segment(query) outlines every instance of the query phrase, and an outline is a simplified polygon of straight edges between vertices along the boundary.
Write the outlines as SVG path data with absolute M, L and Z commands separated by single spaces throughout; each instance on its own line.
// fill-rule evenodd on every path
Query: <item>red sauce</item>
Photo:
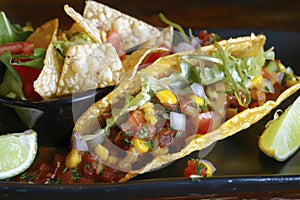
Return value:
M 108 183 L 117 182 L 126 175 L 126 173 L 113 169 L 106 167 L 104 167 L 97 175 L 96 171 L 98 164 L 96 157 L 92 154 L 88 152 L 80 152 L 81 156 L 81 162 L 76 168 L 72 169 L 67 169 L 65 166 L 65 159 L 68 152 L 68 149 L 53 148 L 43 147 L 39 147 L 38 154 L 35 161 L 31 167 L 23 173 L 17 176 L 9 181 L 14 181 L 27 183 L 46 184 L 83 184 L 104 183 Z

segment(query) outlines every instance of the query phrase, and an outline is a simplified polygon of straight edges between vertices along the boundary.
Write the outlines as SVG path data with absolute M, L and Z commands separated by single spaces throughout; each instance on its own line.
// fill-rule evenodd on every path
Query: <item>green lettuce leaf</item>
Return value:
M 36 48 L 31 56 L 20 55 L 16 54 L 15 55 L 11 55 L 9 51 L 5 51 L 4 53 L 0 55 L 0 61 L 2 64 L 1 66 L 0 64 L 1 72 L 0 76 L 2 81 L 0 83 L 0 94 L 4 96 L 9 96 L 13 98 L 19 99 L 26 100 L 26 98 L 23 93 L 22 88 L 23 84 L 20 76 L 13 66 L 14 65 L 30 67 L 31 68 L 42 69 L 44 64 L 43 63 L 45 56 L 45 49 L 37 48 Z M 25 62 L 19 61 L 13 62 L 13 59 L 21 59 L 19 58 L 31 59 L 28 61 L 23 61 Z
M 22 90 L 22 84 L 23 86 L 21 79 L 19 75 L 12 65 L 11 64 L 12 57 L 10 53 L 7 51 L 6 51 L 1 55 L 0 56 L 0 60 L 6 67 L 5 74 L 4 72 L 4 77 L 1 84 L 0 85 L 0 94 L 4 96 L 11 95 L 9 94 L 14 94 L 16 99 L 20 99 L 25 100 L 26 98 Z
M 0 45 L 13 42 L 24 41 L 31 35 L 33 31 L 32 27 L 29 27 L 29 31 L 28 29 L 24 30 L 23 28 L 16 24 L 12 24 L 3 11 L 0 11 Z
M 13 59 L 18 59 L 25 58 L 31 59 L 28 61 L 19 61 L 9 63 L 12 65 L 23 66 L 24 66 L 37 69 L 42 69 L 44 65 L 45 54 L 46 50 L 42 48 L 35 48 L 33 54 L 29 56 L 23 55 L 11 55 Z
M 54 44 L 55 49 L 58 51 L 61 56 L 65 57 L 68 49 L 72 46 L 78 45 L 89 44 L 93 43 L 93 40 L 85 33 L 77 33 L 73 35 L 72 35 L 69 41 L 55 41 Z

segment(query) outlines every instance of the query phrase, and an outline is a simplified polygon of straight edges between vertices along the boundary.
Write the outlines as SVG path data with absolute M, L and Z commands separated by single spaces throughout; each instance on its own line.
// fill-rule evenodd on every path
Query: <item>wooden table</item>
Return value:
M 170 19 L 176 22 L 186 28 L 207 29 L 218 28 L 257 28 L 272 29 L 288 31 L 300 31 L 300 0 L 294 0 L 229 0 L 225 1 L 219 0 L 210 0 L 206 1 L 200 0 L 154 0 L 150 1 L 128 0 L 124 1 L 118 0 L 98 0 L 101 2 L 126 13 L 159 27 L 165 26 L 157 16 L 158 12 L 162 12 Z M 23 24 L 30 19 L 35 26 L 39 25 L 48 20 L 57 17 L 60 19 L 61 26 L 65 28 L 69 27 L 74 22 L 63 12 L 63 5 L 68 4 L 74 8 L 79 12 L 83 11 L 85 0 L 28 0 L 24 1 L 14 0 L 0 0 L 0 9 L 6 12 L 13 22 Z

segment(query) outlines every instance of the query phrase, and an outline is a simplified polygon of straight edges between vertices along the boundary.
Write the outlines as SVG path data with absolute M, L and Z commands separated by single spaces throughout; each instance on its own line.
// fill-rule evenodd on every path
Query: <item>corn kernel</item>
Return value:
M 153 125 L 155 125 L 157 122 L 157 120 L 155 116 L 155 112 L 153 108 L 154 106 L 154 104 L 150 102 L 148 102 L 146 103 L 139 108 L 142 108 L 144 112 L 145 113 L 144 118 Z
M 76 149 L 72 149 L 68 155 L 67 156 L 65 162 L 66 167 L 70 169 L 76 168 L 77 166 L 81 161 L 81 157 L 79 153 Z
M 154 115 L 153 112 L 145 112 L 144 118 L 153 125 L 155 125 L 157 123 L 157 119 Z
M 291 77 L 285 80 L 285 86 L 290 87 L 298 83 L 296 78 L 291 76 Z
M 206 177 L 211 177 L 213 173 L 212 168 L 211 166 L 205 163 L 203 163 L 206 167 L 207 168 L 206 171 Z
M 198 106 L 203 106 L 204 104 L 204 100 L 200 97 L 196 95 L 192 95 L 191 98 L 195 104 L 200 105 Z
M 153 103 L 149 102 L 147 102 L 141 106 L 142 109 L 153 108 Z
M 138 138 L 133 138 L 132 141 L 134 147 L 138 153 L 145 153 L 149 151 L 149 148 L 148 145 L 145 143 L 146 142 Z
M 278 64 L 277 62 L 278 68 L 279 66 L 279 71 L 284 72 L 286 72 L 286 68 L 283 64 L 279 62 Z
M 265 84 L 264 79 L 262 75 L 258 76 L 257 76 L 252 79 L 251 80 L 251 85 L 256 88 L 259 89 L 263 89 L 265 88 Z
M 168 90 L 163 90 L 159 91 L 156 95 L 156 96 L 160 101 L 163 104 L 173 104 L 173 105 L 177 103 L 177 98 L 172 91 Z
M 149 102 L 146 103 L 140 107 L 142 109 L 144 109 L 142 110 L 146 113 L 149 112 L 154 113 L 153 105 L 154 107 L 153 103 Z
M 95 148 L 95 152 L 99 158 L 103 159 L 101 160 L 106 160 L 108 157 L 109 153 L 108 149 L 103 146 L 104 145 L 98 144 L 97 145 Z

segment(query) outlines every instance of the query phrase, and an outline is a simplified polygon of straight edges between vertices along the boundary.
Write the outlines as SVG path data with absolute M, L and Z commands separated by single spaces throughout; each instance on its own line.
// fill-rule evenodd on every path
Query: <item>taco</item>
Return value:
M 201 48 L 201 51 L 197 50 L 173 54 L 161 57 L 152 64 L 139 72 L 131 81 L 123 82 L 105 97 L 93 105 L 76 121 L 72 138 L 72 149 L 66 160 L 66 165 L 70 170 L 82 165 L 81 163 L 85 155 L 93 156 L 97 162 L 94 166 L 99 181 L 106 182 L 125 182 L 139 174 L 156 170 L 195 151 L 204 149 L 219 140 L 223 139 L 251 126 L 262 118 L 289 96 L 300 88 L 300 79 L 285 68 L 281 62 L 275 59 L 274 50 L 263 51 L 264 44 L 266 39 L 264 35 L 253 35 L 226 40 Z M 73 159 L 81 156 L 82 159 Z

